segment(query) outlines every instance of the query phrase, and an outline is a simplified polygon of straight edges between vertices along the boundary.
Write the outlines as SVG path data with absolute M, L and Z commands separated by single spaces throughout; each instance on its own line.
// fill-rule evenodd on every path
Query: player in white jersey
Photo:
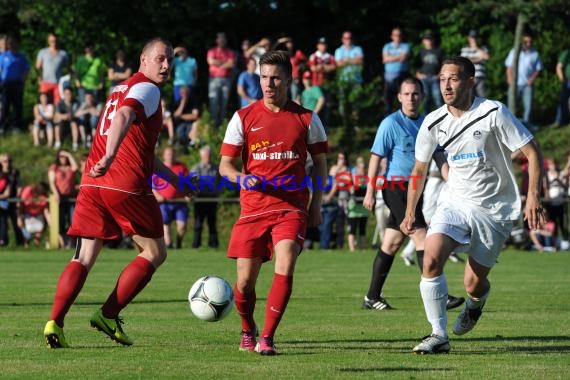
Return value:
M 524 216 L 531 229 L 535 229 L 545 223 L 545 215 L 540 200 L 540 187 L 542 172 L 542 155 L 532 135 L 512 114 L 503 103 L 473 96 L 474 78 L 475 69 L 472 63 L 464 57 L 453 57 L 443 61 L 440 73 L 440 89 L 446 104 L 425 117 L 416 141 L 416 159 L 411 176 L 420 176 L 417 185 L 408 191 L 406 217 L 399 228 L 407 234 L 413 234 L 414 211 L 422 192 L 431 157 L 438 146 L 446 151 L 449 168 L 448 180 L 443 189 L 425 241 L 424 267 L 420 284 L 420 290 L 428 320 L 432 326 L 432 333 L 412 350 L 419 354 L 432 354 L 450 351 L 450 346 L 446 331 L 447 319 L 446 311 L 447 283 L 442 269 L 451 251 L 467 252 L 469 256 L 464 275 L 464 285 L 468 298 L 464 308 L 453 325 L 453 332 L 458 335 L 465 334 L 475 326 L 490 291 L 490 284 L 487 277 L 498 257 L 501 247 L 508 237 L 514 222 L 519 217 L 521 202 L 511 164 L 510 153 L 519 149 L 529 160 L 529 186 Z

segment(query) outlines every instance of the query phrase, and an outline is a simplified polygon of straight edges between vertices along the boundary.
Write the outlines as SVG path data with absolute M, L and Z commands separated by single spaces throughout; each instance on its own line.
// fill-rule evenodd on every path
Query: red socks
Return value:
M 272 285 L 267 299 L 266 308 L 266 315 L 265 324 L 263 329 L 262 336 L 273 336 L 285 311 L 292 292 L 293 276 L 286 276 L 275 273 Z
M 83 286 L 85 282 L 88 272 L 86 268 L 78 261 L 70 261 L 61 274 L 57 285 L 50 319 L 55 321 L 58 326 L 63 327 L 64 325 L 64 318 Z
M 141 256 L 137 256 L 131 263 L 127 265 L 120 275 L 115 288 L 102 307 L 103 316 L 107 318 L 116 318 L 121 310 L 146 286 L 151 279 L 156 269 L 152 263 Z
M 254 316 L 254 311 L 256 303 L 256 294 L 255 290 L 249 294 L 244 294 L 240 293 L 236 286 L 234 286 L 234 301 L 237 311 L 241 318 L 243 331 L 252 331 L 255 327 Z

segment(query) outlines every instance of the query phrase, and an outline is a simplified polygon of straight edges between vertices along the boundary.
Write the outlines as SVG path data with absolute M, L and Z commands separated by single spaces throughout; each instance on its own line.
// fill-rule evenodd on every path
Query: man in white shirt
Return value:
M 416 185 L 409 187 L 406 216 L 400 227 L 405 234 L 413 234 L 414 211 L 422 193 L 432 154 L 438 146 L 446 150 L 449 169 L 448 179 L 439 198 L 437 209 L 431 220 L 425 243 L 424 263 L 420 289 L 428 321 L 432 326 L 432 333 L 412 350 L 418 354 L 432 354 L 448 352 L 451 348 L 446 330 L 447 321 L 446 306 L 448 292 L 446 279 L 443 271 L 444 265 L 451 252 L 466 252 L 470 255 L 465 268 L 464 284 L 468 297 L 465 307 L 453 325 L 453 333 L 462 335 L 473 329 L 479 318 L 490 291 L 490 283 L 486 277 L 496 262 L 501 249 L 520 213 L 521 202 L 511 164 L 510 153 L 519 149 L 527 157 L 529 164 L 529 185 L 524 216 L 531 229 L 536 229 L 545 222 L 543 209 L 540 200 L 540 187 L 542 172 L 542 155 L 532 135 L 512 114 L 503 103 L 473 96 L 475 69 L 471 61 L 464 57 L 453 57 L 443 61 L 439 76 L 440 86 L 445 105 L 427 115 L 420 129 L 416 142 L 416 158 L 411 178 L 418 178 Z

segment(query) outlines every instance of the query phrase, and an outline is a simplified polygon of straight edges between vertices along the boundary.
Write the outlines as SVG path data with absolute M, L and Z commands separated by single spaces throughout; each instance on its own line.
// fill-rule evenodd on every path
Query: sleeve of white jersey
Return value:
M 160 92 L 159 88 L 155 85 L 151 83 L 147 82 L 142 82 L 134 85 L 130 88 L 128 93 L 124 99 L 134 99 L 143 106 L 145 119 L 154 114 L 157 111 L 160 104 Z
M 309 145 L 323 142 L 327 141 L 326 133 L 322 122 L 317 114 L 314 111 L 312 114 L 311 121 L 309 126 L 309 130 L 307 142 Z
M 425 119 L 418 133 L 415 146 L 415 156 L 416 160 L 425 163 L 429 163 L 437 146 L 437 142 L 426 126 L 428 125 Z
M 499 108 L 496 116 L 495 131 L 500 141 L 512 151 L 516 151 L 533 139 L 533 135 L 511 112 L 505 105 L 501 104 Z
M 223 142 L 225 144 L 229 144 L 237 146 L 242 146 L 244 142 L 244 137 L 243 124 L 237 112 L 235 112 L 228 125 L 226 131 L 225 136 Z

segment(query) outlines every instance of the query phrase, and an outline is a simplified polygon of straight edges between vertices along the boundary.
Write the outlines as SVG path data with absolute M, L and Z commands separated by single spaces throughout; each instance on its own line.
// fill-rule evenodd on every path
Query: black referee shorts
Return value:
M 387 182 L 386 186 L 382 191 L 383 198 L 390 212 L 387 222 L 386 228 L 390 228 L 400 230 L 400 225 L 404 219 L 405 215 L 407 200 L 407 191 L 409 182 Z M 419 228 L 428 228 L 422 212 L 423 204 L 423 193 L 416 207 L 414 227 Z

